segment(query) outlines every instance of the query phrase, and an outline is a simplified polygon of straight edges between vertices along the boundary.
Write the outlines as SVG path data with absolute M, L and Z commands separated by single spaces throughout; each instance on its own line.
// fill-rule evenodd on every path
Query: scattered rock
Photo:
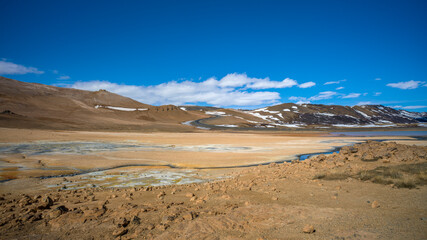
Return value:
M 134 216 L 131 221 L 132 224 L 139 225 L 141 223 L 141 219 L 137 216 Z
M 166 216 L 162 217 L 162 223 L 168 223 L 174 220 L 175 218 L 175 216 L 171 215 Z
M 26 195 L 24 195 L 24 197 L 19 200 L 18 204 L 20 207 L 24 207 L 31 204 L 32 201 L 30 197 Z
M 375 201 L 372 202 L 371 207 L 374 208 L 379 208 L 380 206 L 379 202 L 375 200 Z
M 65 213 L 68 212 L 68 208 L 67 208 L 63 205 L 61 205 L 57 207 L 53 210 L 51 212 L 49 215 L 51 218 L 56 218 Z
M 113 232 L 113 236 L 115 237 L 119 237 L 124 235 L 128 233 L 128 229 L 123 228 L 119 228 L 121 229 L 118 229 Z
M 188 193 L 187 192 L 186 197 L 191 198 L 195 196 L 193 193 Z
M 196 218 L 197 216 L 198 215 L 194 212 L 190 211 L 182 215 L 182 218 L 185 220 L 192 220 Z
M 117 226 L 120 227 L 127 227 L 130 222 L 125 218 L 121 217 L 121 219 L 120 217 L 117 223 Z
M 167 224 L 161 224 L 159 225 L 155 228 L 160 230 L 161 231 L 165 231 L 168 227 L 169 229 L 169 225 Z
M 314 227 L 311 225 L 305 225 L 303 229 L 303 232 L 309 234 L 314 233 L 315 231 Z
M 157 195 L 157 198 L 160 199 L 164 199 L 164 196 L 167 194 L 163 191 Z
M 39 205 L 38 206 L 39 209 L 46 209 L 50 208 L 53 204 L 53 200 L 48 196 L 45 197 L 41 200 Z
M 144 229 L 148 230 L 152 230 L 156 227 L 152 224 L 148 223 L 149 224 L 145 224 L 145 225 L 141 227 Z

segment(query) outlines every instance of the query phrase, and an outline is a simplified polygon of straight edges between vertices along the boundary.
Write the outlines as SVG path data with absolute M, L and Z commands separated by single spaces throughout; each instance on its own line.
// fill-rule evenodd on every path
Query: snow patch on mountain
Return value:
M 120 107 L 108 106 L 96 105 L 95 108 L 97 109 L 101 108 L 105 108 L 113 110 L 124 111 L 145 111 L 149 109 L 145 108 L 130 108 Z

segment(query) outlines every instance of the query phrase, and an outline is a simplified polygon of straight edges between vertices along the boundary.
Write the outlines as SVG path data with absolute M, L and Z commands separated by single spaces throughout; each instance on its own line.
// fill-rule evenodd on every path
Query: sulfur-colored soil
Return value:
M 10 153 L 3 152 L 0 159 L 3 169 L 0 173 L 1 180 L 14 179 L 23 179 L 31 177 L 62 175 L 127 166 L 139 166 L 143 165 L 156 166 L 168 166 L 180 168 L 204 168 L 235 167 L 296 159 L 296 155 L 329 151 L 335 148 L 371 139 L 393 139 L 413 142 L 414 139 L 406 137 L 378 137 L 374 138 L 354 137 L 332 137 L 324 133 L 303 133 L 299 134 L 291 133 L 223 133 L 219 132 L 193 133 L 144 133 L 110 132 L 60 131 L 0 128 L 0 138 L 1 146 L 13 146 L 19 144 L 28 144 L 25 149 Z M 425 141 L 418 141 L 417 144 L 425 144 Z M 81 147 L 86 150 L 81 152 Z M 90 144 L 94 145 L 93 150 Z

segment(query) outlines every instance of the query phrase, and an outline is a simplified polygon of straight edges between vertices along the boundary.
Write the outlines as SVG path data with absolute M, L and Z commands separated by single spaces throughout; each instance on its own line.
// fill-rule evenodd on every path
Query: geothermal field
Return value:
M 423 239 L 427 238 L 427 142 L 422 113 L 413 113 L 380 106 L 349 107 L 287 104 L 249 111 L 195 106 L 150 106 L 104 91 L 93 92 L 24 83 L 2 77 L 2 112 L 0 116 L 0 239 Z M 298 113 L 305 117 L 298 123 L 294 123 Z M 359 117 L 358 124 L 347 121 Z
M 2 239 L 235 239 L 397 239 L 401 238 L 422 239 L 426 237 L 427 149 L 425 139 L 402 136 L 354 137 L 317 133 L 229 133 L 221 132 L 169 133 L 99 132 L 1 128 L 1 216 L 0 228 Z

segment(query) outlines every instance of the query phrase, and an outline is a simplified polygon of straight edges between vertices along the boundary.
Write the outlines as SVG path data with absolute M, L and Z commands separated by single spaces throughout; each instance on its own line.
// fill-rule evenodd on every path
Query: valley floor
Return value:
M 0 239 L 427 239 L 427 151 L 426 142 L 407 137 L 331 137 L 322 133 L 287 134 L 281 133 L 157 133 L 151 134 L 30 130 L 0 128 L 2 147 L 24 143 L 31 146 L 19 150 L 26 150 L 25 154 L 2 149 L 2 176 L 6 181 L 0 183 Z M 158 186 L 139 185 L 125 188 L 104 188 L 94 179 L 94 187 L 75 189 L 65 183 L 81 181 L 83 175 L 44 179 L 34 177 L 92 170 L 136 163 L 156 166 L 133 166 L 120 169 L 120 176 L 132 171 L 145 172 L 155 170 L 174 172 L 187 171 L 202 182 L 178 185 Z M 61 146 L 56 150 L 48 152 L 39 145 L 35 146 L 30 143 L 44 144 L 57 142 L 104 143 L 127 143 L 126 147 L 144 144 L 143 148 L 97 150 L 91 153 L 84 147 L 74 147 L 70 154 L 61 154 Z M 195 170 L 190 171 L 187 167 L 227 167 L 295 159 L 298 154 L 328 151 L 335 147 L 358 144 L 353 147 L 343 147 L 339 153 L 317 156 L 301 162 L 273 163 L 261 166 Z M 397 144 L 389 141 L 360 143 L 370 139 L 387 139 L 404 144 Z M 111 169 L 108 174 L 118 173 Z

